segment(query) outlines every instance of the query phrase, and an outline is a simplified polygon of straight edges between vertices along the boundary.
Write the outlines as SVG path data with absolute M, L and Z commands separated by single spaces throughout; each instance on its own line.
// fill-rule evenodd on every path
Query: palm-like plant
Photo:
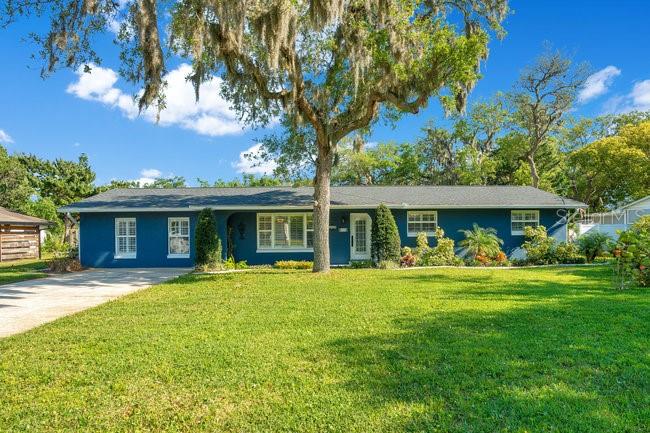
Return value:
M 459 245 L 465 249 L 472 257 L 483 256 L 494 258 L 501 250 L 501 245 L 503 245 L 503 240 L 497 237 L 497 231 L 493 228 L 483 228 L 474 222 L 472 230 L 458 230 L 465 235 L 465 239 L 459 242 Z

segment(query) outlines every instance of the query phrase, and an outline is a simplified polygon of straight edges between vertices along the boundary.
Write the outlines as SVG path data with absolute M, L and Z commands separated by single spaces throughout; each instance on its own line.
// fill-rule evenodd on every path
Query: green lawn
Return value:
M 4 262 L 0 262 L 0 285 L 20 281 L 43 277 L 47 275 L 43 272 L 48 266 L 47 260 L 29 259 L 25 260 L 10 261 Z
M 457 269 L 396 271 L 338 270 L 324 276 L 301 272 L 263 271 L 222 275 L 187 276 L 55 322 L 32 331 L 0 341 L 0 431 L 34 431 L 375 432 L 650 432 L 650 291 L 638 289 L 620 293 L 609 289 L 610 275 L 606 267 L 505 270 Z

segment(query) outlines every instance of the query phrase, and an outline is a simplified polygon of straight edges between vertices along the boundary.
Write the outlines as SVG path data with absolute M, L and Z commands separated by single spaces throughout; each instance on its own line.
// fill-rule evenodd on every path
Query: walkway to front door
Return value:
M 352 261 L 359 260 L 371 260 L 371 219 L 369 215 L 365 213 L 350 213 L 350 258 Z

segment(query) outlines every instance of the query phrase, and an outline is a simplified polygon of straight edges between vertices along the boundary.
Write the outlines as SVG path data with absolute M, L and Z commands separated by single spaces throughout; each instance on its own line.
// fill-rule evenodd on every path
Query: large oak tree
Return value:
M 307 128 L 313 138 L 315 168 L 314 217 L 314 271 L 329 270 L 329 238 L 330 179 L 337 143 L 351 133 L 369 126 L 382 115 L 394 120 L 402 113 L 417 113 L 434 96 L 440 96 L 446 106 L 463 107 L 468 93 L 479 76 L 478 64 L 486 57 L 490 28 L 500 34 L 500 24 L 507 12 L 507 0 L 185 0 L 176 2 L 136 1 L 127 3 L 127 17 L 121 28 L 119 39 L 122 45 L 122 76 L 144 86 L 139 98 L 140 107 L 164 107 L 165 63 L 168 53 L 191 60 L 193 72 L 189 78 L 198 90 L 201 83 L 218 74 L 223 78 L 222 94 L 230 100 L 245 122 L 260 125 L 280 116 L 296 129 Z M 6 23 L 19 16 L 34 13 L 47 15 L 51 22 L 51 31 L 34 37 L 41 44 L 46 73 L 60 66 L 74 67 L 100 61 L 101 57 L 93 48 L 94 35 L 104 30 L 119 11 L 120 3 L 114 0 L 7 0 L 3 18 Z M 161 34 L 166 25 L 169 39 L 163 44 Z

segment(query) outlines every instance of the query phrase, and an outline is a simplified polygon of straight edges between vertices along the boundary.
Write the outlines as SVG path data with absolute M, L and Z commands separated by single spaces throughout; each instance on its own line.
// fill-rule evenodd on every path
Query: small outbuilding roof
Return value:
M 155 189 L 140 188 L 128 189 L 114 189 L 58 209 L 62 212 L 97 212 L 194 210 L 208 208 L 228 210 L 248 210 L 264 208 L 311 208 L 313 203 L 313 187 L 242 187 L 240 188 L 189 188 Z M 393 208 L 521 208 L 586 208 L 586 204 L 528 186 L 333 186 L 331 190 L 331 208 L 366 208 L 375 207 L 382 203 Z
M 0 224 L 8 224 L 17 225 L 32 226 L 51 225 L 51 222 L 43 219 L 30 216 L 11 211 L 5 208 L 0 207 Z

